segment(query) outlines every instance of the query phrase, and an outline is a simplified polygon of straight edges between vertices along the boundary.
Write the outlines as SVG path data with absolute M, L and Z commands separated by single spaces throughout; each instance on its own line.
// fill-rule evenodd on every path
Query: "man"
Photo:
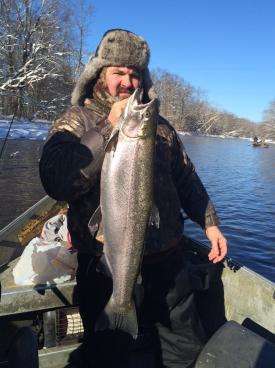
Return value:
M 139 298 L 138 307 L 140 336 L 135 343 L 118 332 L 95 333 L 93 328 L 98 315 L 110 297 L 112 286 L 111 279 L 96 270 L 102 251 L 102 244 L 88 232 L 87 223 L 99 204 L 100 190 L 99 184 L 101 167 L 104 155 L 104 146 L 134 90 L 139 87 L 143 89 L 143 103 L 147 102 L 155 96 L 148 68 L 150 50 L 144 39 L 129 31 L 117 29 L 105 33 L 97 49 L 95 56 L 91 58 L 74 89 L 72 96 L 72 107 L 59 119 L 53 124 L 40 161 L 40 171 L 41 179 L 47 193 L 55 199 L 67 201 L 69 205 L 68 216 L 68 225 L 73 245 L 78 251 L 79 266 L 77 276 L 80 310 L 85 330 L 84 341 L 87 365 L 98 367 L 187 367 L 191 365 L 204 344 L 204 336 L 194 305 L 192 289 L 182 255 L 180 244 L 182 233 L 182 223 L 181 208 L 185 211 L 191 219 L 201 225 L 211 243 L 212 248 L 209 254 L 209 260 L 215 263 L 223 259 L 227 251 L 226 241 L 218 227 L 219 221 L 212 203 L 175 131 L 167 121 L 159 116 L 157 132 L 154 195 L 160 218 L 159 226 L 149 225 L 141 273 L 143 281 L 144 293 L 143 298 Z

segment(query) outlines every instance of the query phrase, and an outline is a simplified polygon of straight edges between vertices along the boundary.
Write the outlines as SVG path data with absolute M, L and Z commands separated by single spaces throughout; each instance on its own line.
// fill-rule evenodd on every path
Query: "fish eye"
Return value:
M 150 112 L 148 111 L 145 112 L 145 117 L 148 118 L 150 117 Z

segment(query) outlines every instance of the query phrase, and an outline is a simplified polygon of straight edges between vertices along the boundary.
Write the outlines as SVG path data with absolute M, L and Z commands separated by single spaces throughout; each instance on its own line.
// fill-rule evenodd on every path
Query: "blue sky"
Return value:
M 94 7 L 94 12 L 91 18 L 91 31 L 86 41 L 86 47 L 93 53 L 105 30 L 112 28 L 123 28 L 128 29 L 144 37 L 150 45 L 151 53 L 150 69 L 161 68 L 178 75 L 193 85 L 205 91 L 209 101 L 213 106 L 256 122 L 263 120 L 263 112 L 268 106 L 271 100 L 275 98 L 275 0 L 188 0 L 152 1 L 148 0 L 126 1 L 119 1 L 91 0 Z

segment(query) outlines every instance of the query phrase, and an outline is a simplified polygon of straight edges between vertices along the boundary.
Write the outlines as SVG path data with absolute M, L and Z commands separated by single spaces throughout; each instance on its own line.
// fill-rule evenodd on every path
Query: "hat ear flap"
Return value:
M 148 67 L 144 69 L 143 74 L 143 89 L 147 96 L 144 96 L 148 101 L 158 97 L 154 89 L 153 84 Z
M 86 97 L 91 97 L 93 87 L 99 75 L 101 70 L 104 66 L 104 63 L 96 57 L 91 57 L 89 61 L 79 79 L 76 83 L 72 93 L 71 102 L 72 105 L 77 105 L 81 106 L 84 105 L 84 101 Z

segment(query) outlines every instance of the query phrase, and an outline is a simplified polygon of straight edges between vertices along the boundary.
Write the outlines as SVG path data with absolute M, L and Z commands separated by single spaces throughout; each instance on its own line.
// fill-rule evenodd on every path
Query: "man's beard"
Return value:
M 127 98 L 131 95 L 134 93 L 135 89 L 136 88 L 125 89 L 127 88 L 119 87 L 117 92 L 117 96 L 113 97 L 114 101 L 117 102 Z M 129 96 L 121 96 L 119 95 L 123 93 L 124 94 L 128 94 Z M 108 89 L 106 89 L 106 91 L 110 96 Z

